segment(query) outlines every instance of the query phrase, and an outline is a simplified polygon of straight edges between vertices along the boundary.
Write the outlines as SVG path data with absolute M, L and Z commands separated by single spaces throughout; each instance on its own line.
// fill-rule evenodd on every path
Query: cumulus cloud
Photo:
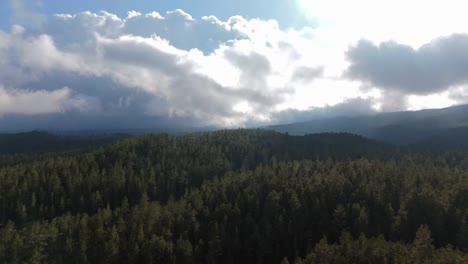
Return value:
M 84 65 L 80 61 L 81 59 L 79 55 L 63 52 L 57 49 L 51 36 L 45 35 L 37 36 L 39 37 L 22 40 L 20 46 L 14 47 L 12 48 L 17 52 L 18 60 L 24 68 L 31 68 L 38 72 L 59 70 L 74 71 L 80 71 Z
M 81 108 L 87 109 L 85 100 L 78 97 L 74 99 L 71 95 L 71 90 L 66 87 L 52 91 L 41 90 L 29 91 L 0 88 L 0 115 L 15 114 L 31 115 L 38 114 L 45 114 L 61 112 L 74 108 L 80 109 Z
M 363 81 L 372 86 L 381 88 L 394 94 L 404 94 L 425 95 L 440 92 L 461 84 L 468 82 L 468 54 L 466 51 L 468 47 L 468 35 L 464 34 L 455 34 L 450 36 L 438 38 L 416 49 L 406 45 L 390 41 L 376 45 L 366 40 L 362 40 L 348 50 L 347 55 L 350 65 L 347 71 L 347 76 L 353 79 Z
M 89 12 L 85 12 L 78 14 L 59 14 L 52 17 L 45 30 L 49 33 L 57 37 L 58 44 L 69 44 L 92 40 L 92 35 L 96 33 L 105 37 L 115 37 L 123 35 L 130 35 L 148 38 L 156 36 L 167 41 L 173 46 L 179 49 L 188 50 L 196 48 L 207 54 L 212 52 L 222 44 L 225 44 L 232 40 L 246 38 L 242 32 L 233 27 L 237 25 L 237 20 L 231 20 L 224 22 L 213 16 L 207 16 L 200 19 L 194 19 L 187 13 L 179 9 L 168 12 L 162 15 L 155 11 L 147 14 L 142 14 L 135 11 L 130 11 L 126 18 L 121 18 L 113 14 L 103 11 L 98 14 Z
M 220 19 L 215 16 L 195 17 L 180 9 L 162 13 L 157 12 L 145 13 L 130 10 L 124 18 L 105 11 L 45 16 L 34 11 L 42 7 L 35 1 L 9 0 L 13 26 L 7 31 L 0 31 L 0 128 L 66 128 L 70 129 L 105 128 L 151 128 L 165 126 L 216 126 L 231 127 L 255 124 L 285 123 L 341 115 L 358 115 L 376 111 L 415 110 L 424 106 L 444 106 L 467 102 L 468 56 L 464 51 L 468 46 L 468 35 L 456 34 L 428 41 L 444 32 L 463 32 L 463 27 L 445 26 L 415 37 L 414 28 L 405 32 L 394 30 L 396 22 L 399 28 L 407 26 L 419 4 L 411 5 L 407 11 L 409 20 L 395 21 L 391 19 L 377 19 L 382 15 L 393 16 L 405 3 L 392 4 L 394 13 L 370 1 L 360 1 L 362 5 L 373 7 L 357 20 L 355 12 L 349 12 L 355 5 L 338 15 L 334 4 L 309 5 L 306 0 L 280 6 L 299 4 L 304 12 L 320 13 L 318 28 L 283 29 L 276 20 L 250 19 L 240 16 Z M 323 24 L 323 17 L 332 16 L 330 21 L 339 23 Z M 452 22 L 462 25 L 457 20 L 465 15 L 460 11 Z M 426 16 L 424 22 L 435 21 L 432 14 Z M 438 4 L 430 9 L 439 12 Z M 437 102 L 423 103 L 429 99 Z M 442 95 L 446 100 L 437 100 Z
M 238 16 L 222 21 L 213 16 L 196 19 L 181 10 L 174 10 L 164 14 L 131 12 L 124 18 L 105 12 L 98 13 L 62 14 L 49 17 L 40 31 L 32 31 L 28 26 L 16 25 L 8 32 L 0 32 L 0 63 L 0 85 L 16 88 L 6 90 L 0 96 L 4 101 L 2 125 L 21 127 L 18 120 L 25 120 L 21 115 L 41 115 L 35 121 L 25 122 L 37 127 L 39 119 L 51 126 L 73 128 L 77 125 L 67 121 L 66 116 L 73 116 L 84 128 L 103 125 L 127 127 L 156 127 L 162 124 L 210 126 L 242 126 L 249 120 L 269 120 L 280 105 L 295 93 L 294 85 L 304 85 L 321 74 L 320 65 L 298 55 L 307 41 L 297 41 L 301 35 L 294 31 L 288 32 L 280 30 L 276 21 L 248 20 Z M 25 105 L 17 102 L 35 101 L 48 102 L 20 112 Z

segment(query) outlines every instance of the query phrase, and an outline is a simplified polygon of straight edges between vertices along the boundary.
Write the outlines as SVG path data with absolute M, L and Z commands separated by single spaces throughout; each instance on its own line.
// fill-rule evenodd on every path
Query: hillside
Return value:
M 101 134 L 87 135 L 65 136 L 60 136 L 42 131 L 31 131 L 33 132 L 18 133 L 0 134 L 0 155 L 11 154 L 34 153 L 39 153 L 54 152 L 93 148 L 98 147 L 98 146 L 111 143 L 129 136 L 122 134 Z

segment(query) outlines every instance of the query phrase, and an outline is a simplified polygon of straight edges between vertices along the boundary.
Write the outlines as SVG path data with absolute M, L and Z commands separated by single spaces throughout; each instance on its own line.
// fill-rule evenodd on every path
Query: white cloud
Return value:
M 172 117 L 192 117 L 206 125 L 238 126 L 251 119 L 267 119 L 275 109 L 295 92 L 289 84 L 299 69 L 320 67 L 311 58 L 298 56 L 300 52 L 293 40 L 299 39 L 297 32 L 282 32 L 275 21 L 247 20 L 237 16 L 224 22 L 213 16 L 196 20 L 180 9 L 168 13 L 163 17 L 156 13 L 143 15 L 132 11 L 124 20 L 106 12 L 98 14 L 87 12 L 75 15 L 56 15 L 42 34 L 34 36 L 20 34 L 14 38 L 15 44 L 8 47 L 10 52 L 15 51 L 17 55 L 10 56 L 9 65 L 19 64 L 24 75 L 25 71 L 36 77 L 21 85 L 31 87 L 31 82 L 37 82 L 48 76 L 75 76 L 112 79 L 111 86 L 99 87 L 85 87 L 64 82 L 81 94 L 95 98 L 111 112 L 113 108 L 140 108 L 134 114 Z M 194 32 L 188 37 L 190 48 L 179 45 L 174 35 L 164 33 L 168 27 Z M 201 52 L 198 48 L 207 48 L 202 42 L 207 35 L 213 39 L 212 52 Z M 113 89 L 114 84 L 125 89 Z M 146 28 L 144 33 L 135 28 Z M 320 76 L 315 73 L 310 80 Z M 132 94 L 146 94 L 141 97 Z M 92 90 L 101 88 L 102 92 Z M 125 99 L 115 93 L 123 94 Z M 188 36 L 178 33 L 183 38 Z M 122 100 L 129 103 L 121 104 Z M 136 27 L 145 25 L 149 27 Z
M 24 27 L 20 25 L 14 24 L 12 27 L 11 31 L 13 35 L 20 35 L 24 33 L 25 32 L 25 28 Z
M 0 32 L 0 86 L 16 88 L 2 90 L 0 101 L 5 102 L 3 113 L 36 114 L 70 112 L 122 120 L 122 126 L 140 124 L 151 127 L 156 117 L 173 120 L 192 120 L 199 125 L 241 126 L 249 122 L 279 121 L 280 111 L 317 110 L 319 106 L 335 110 L 327 112 L 337 113 L 363 101 L 365 105 L 358 113 L 371 108 L 391 109 L 390 95 L 382 93 L 379 87 L 365 87 L 362 80 L 349 81 L 342 74 L 350 66 L 344 55 L 351 43 L 361 37 L 383 39 L 393 36 L 387 31 L 385 36 L 371 35 L 378 33 L 366 32 L 373 24 L 367 25 L 364 21 L 381 13 L 375 12 L 354 20 L 350 11 L 366 3 L 360 2 L 355 6 L 348 2 L 348 12 L 342 12 L 343 20 L 338 20 L 330 5 L 322 1 L 324 6 L 319 8 L 321 21 L 326 22 L 324 27 L 317 29 L 306 27 L 300 30 L 281 30 L 277 21 L 256 19 L 248 20 L 238 15 L 223 21 L 214 16 L 195 18 L 180 9 L 163 14 L 156 12 L 145 14 L 131 10 L 124 19 L 104 11 L 99 13 L 61 14 L 50 17 L 41 30 L 31 31 L 26 24 L 17 24 L 10 33 Z M 418 98 L 408 98 L 399 94 L 391 97 L 397 101 L 403 96 L 409 108 L 427 106 Z M 27 101 L 40 101 L 50 95 L 49 105 L 39 105 L 32 109 L 20 111 Z M 414 46 L 425 37 L 409 40 Z M 448 104 L 453 101 L 445 100 L 442 104 Z M 406 39 L 403 33 L 399 39 Z M 363 28 L 353 28 L 362 24 Z M 11 102 L 17 102 L 15 107 Z
M 80 72 L 85 68 L 79 54 L 73 54 L 61 51 L 56 47 L 51 36 L 47 35 L 41 35 L 35 38 L 25 39 L 20 40 L 19 46 L 13 47 L 17 52 L 19 58 L 19 62 L 26 68 L 34 68 L 37 72 L 66 70 L 64 71 L 75 71 Z
M 72 90 L 66 87 L 52 91 L 42 90 L 31 91 L 23 90 L 7 89 L 0 87 L 0 115 L 15 114 L 31 115 L 42 114 L 47 114 L 61 112 L 74 108 L 87 108 L 86 101 L 84 98 L 71 98 Z

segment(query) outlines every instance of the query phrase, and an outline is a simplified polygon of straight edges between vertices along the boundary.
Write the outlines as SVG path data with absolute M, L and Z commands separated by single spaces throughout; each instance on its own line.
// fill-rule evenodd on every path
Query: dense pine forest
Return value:
M 58 145 L 42 154 L 20 154 L 16 151 L 5 152 L 0 161 L 0 263 L 389 263 L 468 263 L 468 152 L 461 150 L 446 152 L 397 147 L 351 134 L 335 133 L 295 136 L 264 130 L 245 130 L 241 129 L 192 134 L 178 137 L 165 134 L 157 134 L 128 138 L 115 142 L 106 138 L 95 141 L 97 148 L 77 151 Z

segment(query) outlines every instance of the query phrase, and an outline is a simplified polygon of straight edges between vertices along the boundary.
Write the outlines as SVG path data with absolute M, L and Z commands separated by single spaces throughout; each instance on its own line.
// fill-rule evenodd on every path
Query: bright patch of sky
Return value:
M 452 33 L 467 32 L 468 17 L 465 12 L 467 5 L 466 1 L 460 0 L 430 0 L 414 0 L 410 1 L 402 0 L 358 0 L 352 1 L 330 0 L 297 0 L 299 5 L 302 6 L 304 15 L 312 21 L 318 23 L 318 27 L 329 34 L 335 34 L 335 41 L 348 43 L 356 39 L 363 38 L 378 42 L 390 40 L 410 45 L 416 48 L 423 44 L 428 42 L 437 37 L 448 35 Z

